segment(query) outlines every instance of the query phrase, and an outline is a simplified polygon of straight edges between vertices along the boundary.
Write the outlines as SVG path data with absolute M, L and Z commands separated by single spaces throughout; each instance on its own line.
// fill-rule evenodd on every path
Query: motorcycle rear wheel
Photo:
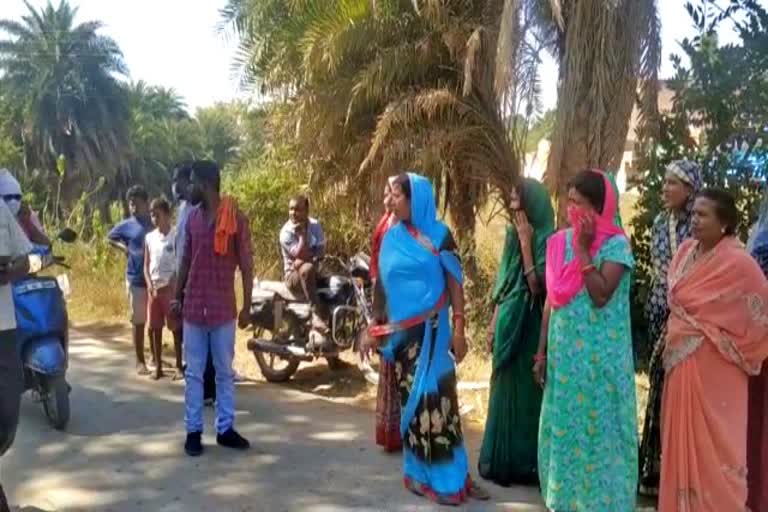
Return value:
M 64 376 L 48 377 L 43 383 L 44 388 L 43 401 L 43 408 L 50 424 L 56 430 L 63 431 L 66 427 L 70 418 L 70 411 L 69 388 Z
M 261 372 L 267 381 L 271 383 L 283 383 L 288 381 L 296 372 L 300 364 L 299 360 L 294 358 L 288 359 L 283 358 L 274 354 L 255 351 L 254 355 Z M 285 363 L 285 366 L 279 366 L 281 363 Z

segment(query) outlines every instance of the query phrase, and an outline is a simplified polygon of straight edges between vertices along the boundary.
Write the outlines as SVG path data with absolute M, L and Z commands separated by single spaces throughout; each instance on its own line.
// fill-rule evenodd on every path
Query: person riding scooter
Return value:
M 38 216 L 28 205 L 23 202 L 23 196 L 21 187 L 19 183 L 14 177 L 8 169 L 0 169 L 0 196 L 5 202 L 11 212 L 16 218 L 19 224 L 30 242 L 34 244 L 50 247 L 52 243 L 46 234 Z

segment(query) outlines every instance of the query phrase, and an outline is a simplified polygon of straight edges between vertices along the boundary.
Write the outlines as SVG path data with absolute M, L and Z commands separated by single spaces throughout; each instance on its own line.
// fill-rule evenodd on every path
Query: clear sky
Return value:
M 71 0 L 71 5 L 79 5 L 78 22 L 101 20 L 105 25 L 102 33 L 115 39 L 123 51 L 133 81 L 143 80 L 151 84 L 174 88 L 182 96 L 191 109 L 234 98 L 238 93 L 236 81 L 232 80 L 231 62 L 236 44 L 227 41 L 215 31 L 220 18 L 218 10 L 225 5 L 226 0 Z M 27 12 L 23 0 L 0 0 L 0 19 L 17 18 Z M 45 5 L 45 0 L 30 0 L 30 4 L 37 7 Z
M 219 17 L 218 10 L 227 2 L 220 0 L 71 0 L 73 5 L 79 5 L 79 21 L 101 20 L 106 25 L 103 32 L 116 40 L 122 49 L 131 72 L 131 79 L 173 88 L 183 96 L 191 109 L 242 96 L 232 75 L 231 62 L 237 45 L 215 32 Z M 684 7 L 684 0 L 658 0 L 662 25 L 663 62 L 662 78 L 673 74 L 668 54 L 678 51 L 678 41 L 695 33 Z M 545 107 L 552 108 L 556 102 L 556 85 L 557 69 L 553 59 L 547 58 L 543 69 L 542 80 Z M 26 10 L 22 0 L 0 0 L 0 19 L 19 18 Z M 29 0 L 33 6 L 44 6 L 45 0 Z M 723 40 L 733 39 L 732 34 L 725 33 Z

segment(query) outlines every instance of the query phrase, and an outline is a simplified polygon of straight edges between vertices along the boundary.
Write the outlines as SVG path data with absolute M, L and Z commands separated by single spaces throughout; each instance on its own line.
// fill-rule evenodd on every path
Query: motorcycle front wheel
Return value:
M 56 430 L 63 431 L 69 422 L 70 416 L 69 386 L 66 381 L 63 375 L 51 377 L 46 377 L 43 383 L 43 405 L 46 416 L 51 426 Z

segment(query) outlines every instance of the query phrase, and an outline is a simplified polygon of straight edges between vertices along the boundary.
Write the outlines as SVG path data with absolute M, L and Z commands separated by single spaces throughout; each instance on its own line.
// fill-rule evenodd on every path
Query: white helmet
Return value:
M 6 204 L 14 215 L 17 216 L 21 206 L 22 192 L 20 184 L 11 173 L 8 169 L 0 168 L 0 198 L 4 199 Z

